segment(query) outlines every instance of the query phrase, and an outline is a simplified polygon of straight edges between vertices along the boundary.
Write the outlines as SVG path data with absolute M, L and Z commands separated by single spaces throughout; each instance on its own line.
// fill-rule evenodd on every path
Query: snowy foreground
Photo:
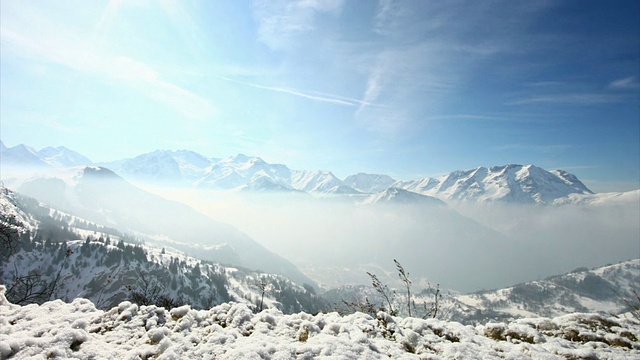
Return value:
M 58 300 L 39 305 L 18 306 L 8 303 L 0 285 L 0 359 L 40 358 L 185 359 L 311 359 L 315 358 L 370 359 L 386 358 L 403 359 L 488 359 L 497 358 L 520 359 L 640 359 L 640 322 L 634 319 L 621 319 L 593 314 L 573 314 L 555 318 L 520 319 L 510 323 L 492 323 L 474 327 L 452 322 L 411 318 L 394 318 L 380 312 L 376 318 L 360 313 L 344 316 L 335 313 L 312 315 L 303 313 L 287 315 L 271 308 L 255 315 L 244 304 L 226 303 L 207 310 L 193 310 L 188 306 L 167 310 L 154 306 L 139 306 L 126 301 L 108 311 L 97 310 L 88 299 L 76 299 L 71 304 Z

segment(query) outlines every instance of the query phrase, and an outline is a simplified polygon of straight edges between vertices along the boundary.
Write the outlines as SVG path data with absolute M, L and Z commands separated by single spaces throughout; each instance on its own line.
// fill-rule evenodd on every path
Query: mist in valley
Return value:
M 73 168 L 51 172 L 46 176 L 19 176 L 21 172 L 5 171 L 6 185 L 59 209 L 120 230 L 161 246 L 169 246 L 199 258 L 284 275 L 300 283 L 313 283 L 327 289 L 348 285 L 369 285 L 368 270 L 392 286 L 400 286 L 393 260 L 397 259 L 405 266 L 418 290 L 439 284 L 444 288 L 463 293 L 486 289 L 493 289 L 564 273 L 583 267 L 591 268 L 640 256 L 640 193 L 636 191 L 606 201 L 556 205 L 523 205 L 495 202 L 480 203 L 431 201 L 367 203 L 368 195 L 345 195 L 311 194 L 299 191 L 281 192 L 234 191 L 160 186 L 138 183 L 134 186 L 109 170 Z
M 410 273 L 415 285 L 420 288 L 438 284 L 445 288 L 465 292 L 503 287 L 570 271 L 580 267 L 593 267 L 637 257 L 640 253 L 640 207 L 637 200 L 598 206 L 567 205 L 561 206 L 544 206 L 501 204 L 496 203 L 483 205 L 458 204 L 439 206 L 424 204 L 383 204 L 363 205 L 361 196 L 318 198 L 305 194 L 223 192 L 211 190 L 152 188 L 146 190 L 189 205 L 212 218 L 232 225 L 272 251 L 294 263 L 302 271 L 323 287 L 330 288 L 350 284 L 369 284 L 366 271 L 371 271 L 393 285 L 398 281 L 392 259 L 398 259 Z

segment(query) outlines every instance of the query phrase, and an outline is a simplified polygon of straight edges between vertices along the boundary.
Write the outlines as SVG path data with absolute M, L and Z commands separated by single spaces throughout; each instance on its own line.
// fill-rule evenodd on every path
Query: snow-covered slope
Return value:
M 564 198 L 561 198 L 554 201 L 554 205 L 559 205 L 572 204 L 576 205 L 599 206 L 624 205 L 631 205 L 635 204 L 640 206 L 640 190 L 632 190 L 634 191 L 590 194 L 572 194 Z
M 279 186 L 279 188 L 292 189 L 290 184 L 291 180 L 291 171 L 288 167 L 278 164 L 269 164 L 258 157 L 251 157 L 241 154 L 217 162 L 206 170 L 203 177 L 195 181 L 194 186 L 201 188 L 234 189 L 245 185 L 249 188 L 254 188 L 264 190 L 260 185 L 265 181 Z
M 156 184 L 181 185 L 179 186 L 189 185 L 194 181 L 204 175 L 207 168 L 213 165 L 218 159 L 209 159 L 197 153 L 186 150 L 173 151 L 163 150 L 158 150 L 153 152 L 140 155 L 130 159 L 126 159 L 108 163 L 100 164 L 111 169 L 120 175 L 133 181 Z
M 358 191 L 346 186 L 330 172 L 324 171 L 315 171 L 311 172 L 291 170 L 287 166 L 279 164 L 271 164 L 258 157 L 251 157 L 241 154 L 223 160 L 208 168 L 203 177 L 195 181 L 194 185 L 199 188 L 208 188 L 246 190 L 287 192 L 296 191 L 302 191 L 312 193 L 331 193 L 346 194 L 358 193 Z
M 634 292 L 640 283 L 640 259 L 630 260 L 589 270 L 585 268 L 577 269 L 570 273 L 541 280 L 532 281 L 497 290 L 477 292 L 473 294 L 456 296 L 455 300 L 458 304 L 452 317 L 456 320 L 467 322 L 474 320 L 483 321 L 519 317 L 540 316 L 553 317 L 578 312 L 596 312 L 604 314 L 622 314 L 633 310 L 626 301 L 638 303 Z
M 4 166 L 32 169 L 42 169 L 64 167 L 68 167 L 80 165 L 91 165 L 92 161 L 84 156 L 74 151 L 62 146 L 56 147 L 47 147 L 38 151 L 32 148 L 22 144 L 9 148 L 3 145 L 0 148 L 0 163 Z
M 420 205 L 443 206 L 447 206 L 444 202 L 436 198 L 398 188 L 390 187 L 383 191 L 376 194 L 371 195 L 362 202 L 363 205 L 384 204 L 405 204 Z
M 231 226 L 211 219 L 187 206 L 144 191 L 130 184 L 108 169 L 97 167 L 68 169 L 66 174 L 51 174 L 46 177 L 37 177 L 22 184 L 19 191 L 61 210 L 128 233 L 143 234 L 149 238 L 162 239 L 183 251 L 203 259 L 263 270 L 272 273 L 281 274 L 301 283 L 313 283 L 285 259 L 269 251 L 249 237 Z
M 361 192 L 366 193 L 372 194 L 382 192 L 393 184 L 396 180 L 386 175 L 372 174 L 359 173 L 357 174 L 349 176 L 343 180 L 344 185 L 348 186 Z
M 294 171 L 292 175 L 291 182 L 292 186 L 296 189 L 312 193 L 324 193 L 347 194 L 356 194 L 360 192 L 347 186 L 331 172 L 327 171 Z
M 243 304 L 227 303 L 205 310 L 193 310 L 187 305 L 171 309 L 139 305 L 123 302 L 107 311 L 97 310 L 89 300 L 77 299 L 68 304 L 58 301 L 48 302 L 40 306 L 16 306 L 7 302 L 0 287 L 0 354 L 2 358 L 91 358 L 112 359 L 129 358 L 190 359 L 212 358 L 219 359 L 304 359 L 325 358 L 348 359 L 630 359 L 640 357 L 640 346 L 637 337 L 640 332 L 640 322 L 593 314 L 575 314 L 554 318 L 535 318 L 473 326 L 466 326 L 453 322 L 392 317 L 382 311 L 374 317 L 360 313 L 344 316 L 334 313 L 311 315 L 304 313 L 286 315 L 271 309 L 255 314 Z
M 532 165 L 507 165 L 487 168 L 483 167 L 464 171 L 456 171 L 436 179 L 429 178 L 412 181 L 397 181 L 393 186 L 439 198 L 446 201 L 460 201 L 481 203 L 492 202 L 500 202 L 524 204 L 551 204 L 558 199 L 567 197 L 573 194 L 593 194 L 590 190 L 573 175 L 561 170 L 548 171 Z
M 102 308 L 113 306 L 126 299 L 137 301 L 143 304 L 162 304 L 176 306 L 187 302 L 197 308 L 205 308 L 228 301 L 242 302 L 256 309 L 262 301 L 265 308 L 276 307 L 286 312 L 301 311 L 317 311 L 325 305 L 308 284 L 298 285 L 282 276 L 238 267 L 225 266 L 193 258 L 171 247 L 161 247 L 141 242 L 114 229 L 105 227 L 79 217 L 46 207 L 36 201 L 14 193 L 4 188 L 0 188 L 0 229 L 3 240 L 0 244 L 0 284 L 6 284 L 8 289 L 6 295 L 11 301 L 22 304 L 39 303 L 56 298 L 69 301 L 79 296 L 89 298 Z M 260 283 L 265 285 L 264 300 Z M 5 240 L 12 238 L 11 247 Z
M 92 165 L 92 161 L 86 157 L 74 151 L 62 146 L 57 147 L 47 147 L 40 150 L 37 154 L 45 161 L 54 167 L 70 167 L 82 165 L 89 166 L 87 165 Z
M 53 166 L 42 158 L 35 149 L 21 144 L 10 148 L 4 147 L 0 153 L 0 164 L 3 168 L 8 167 L 16 167 L 32 169 L 45 168 Z

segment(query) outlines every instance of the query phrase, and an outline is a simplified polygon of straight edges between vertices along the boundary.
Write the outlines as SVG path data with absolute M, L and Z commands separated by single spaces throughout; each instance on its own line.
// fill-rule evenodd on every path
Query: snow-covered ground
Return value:
M 640 358 L 640 320 L 622 319 L 593 314 L 572 314 L 555 318 L 520 319 L 509 323 L 492 323 L 476 326 L 464 326 L 455 322 L 392 317 L 380 311 L 375 318 L 361 313 L 342 316 L 337 313 L 321 313 L 314 315 L 303 313 L 284 315 L 276 309 L 268 309 L 256 314 L 243 304 L 225 303 L 207 310 L 193 310 L 188 305 L 168 310 L 154 306 L 139 306 L 126 301 L 107 311 L 98 310 L 88 299 L 75 299 L 71 304 L 58 300 L 38 305 L 18 306 L 9 303 L 4 296 L 4 288 L 0 286 L 0 357 L 16 359 L 31 358 L 125 359 L 134 358 L 180 359 L 191 358 L 244 359 L 312 359 L 316 358 L 365 359 L 634 359 Z

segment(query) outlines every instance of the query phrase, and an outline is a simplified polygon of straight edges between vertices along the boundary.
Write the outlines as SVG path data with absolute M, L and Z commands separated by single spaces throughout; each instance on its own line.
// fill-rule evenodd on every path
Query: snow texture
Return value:
M 576 359 L 637 359 L 640 355 L 640 322 L 634 319 L 620 319 L 593 314 L 573 314 L 555 318 L 520 319 L 510 323 L 492 323 L 476 326 L 466 326 L 453 322 L 392 317 L 382 311 L 374 318 L 361 312 L 345 316 L 334 313 L 284 315 L 271 308 L 254 315 L 244 304 L 227 303 L 205 310 L 193 310 L 188 305 L 168 310 L 154 306 L 139 306 L 126 301 L 107 311 L 98 310 L 88 299 L 76 299 L 71 304 L 57 300 L 38 305 L 19 306 L 8 303 L 4 297 L 4 288 L 0 287 L 0 357 L 16 359 L 31 358 L 117 358 L 121 359 L 140 358 L 174 359 L 197 358 L 238 359 L 304 359 L 325 358 L 348 359 Z

